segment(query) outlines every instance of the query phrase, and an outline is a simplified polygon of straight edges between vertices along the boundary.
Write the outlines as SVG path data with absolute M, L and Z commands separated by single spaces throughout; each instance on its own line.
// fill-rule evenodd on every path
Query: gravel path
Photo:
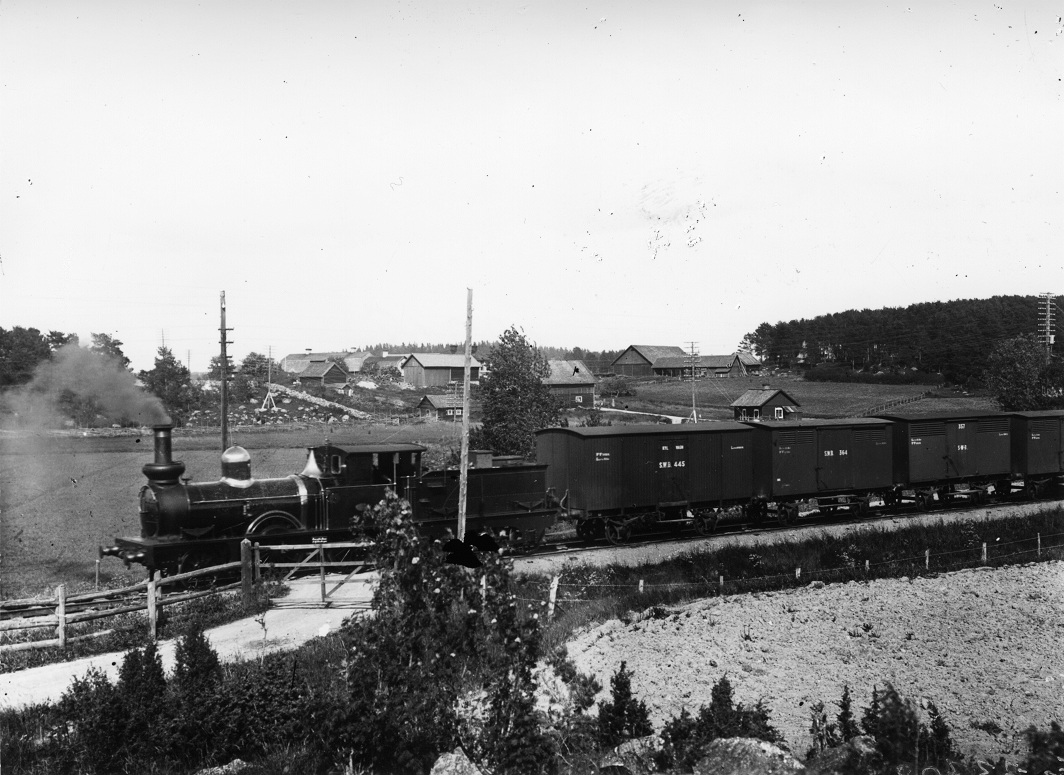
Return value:
M 1064 721 L 1064 561 L 1001 568 L 968 570 L 935 577 L 810 586 L 786 591 L 708 599 L 669 609 L 667 618 L 646 617 L 628 624 L 613 620 L 577 636 L 568 650 L 580 670 L 596 674 L 605 686 L 623 659 L 633 673 L 633 690 L 648 703 L 656 730 L 685 707 L 694 712 L 709 701 L 712 685 L 725 673 L 733 683 L 736 699 L 749 705 L 763 698 L 774 722 L 796 754 L 803 755 L 809 744 L 809 704 L 822 699 L 833 717 L 844 684 L 850 684 L 857 713 L 869 703 L 873 686 L 891 682 L 905 698 L 934 700 L 964 752 L 987 760 L 1003 756 L 1015 762 L 1027 751 L 1022 731 L 1032 724 L 1045 729 L 1051 720 Z

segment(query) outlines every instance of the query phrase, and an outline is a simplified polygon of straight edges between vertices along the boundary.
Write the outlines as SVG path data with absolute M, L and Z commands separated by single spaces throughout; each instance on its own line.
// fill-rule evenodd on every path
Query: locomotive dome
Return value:
M 221 458 L 222 476 L 222 482 L 235 487 L 248 487 L 252 482 L 250 467 L 250 455 L 243 447 L 234 445 L 224 451 Z

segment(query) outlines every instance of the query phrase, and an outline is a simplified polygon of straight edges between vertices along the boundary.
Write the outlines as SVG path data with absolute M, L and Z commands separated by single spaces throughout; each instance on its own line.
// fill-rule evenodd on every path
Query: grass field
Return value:
M 934 395 L 904 406 L 901 411 L 919 413 L 962 411 L 996 411 L 996 405 L 986 396 L 966 396 L 951 389 L 934 389 L 921 385 L 870 385 L 850 383 L 807 382 L 792 377 L 774 376 L 698 380 L 694 386 L 694 398 L 700 417 L 707 419 L 731 419 L 734 415 L 729 405 L 746 390 L 766 385 L 783 390 L 798 403 L 806 417 L 841 417 L 856 416 L 888 402 L 919 396 L 931 389 Z M 642 383 L 636 386 L 634 396 L 616 399 L 616 406 L 628 405 L 629 410 L 659 412 L 676 416 L 690 416 L 692 409 L 692 386 L 690 382 L 671 381 Z

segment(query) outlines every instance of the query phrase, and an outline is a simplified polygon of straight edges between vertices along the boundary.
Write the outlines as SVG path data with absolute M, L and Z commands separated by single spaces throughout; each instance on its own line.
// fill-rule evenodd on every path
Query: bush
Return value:
M 653 732 L 645 702 L 636 700 L 632 694 L 631 685 L 631 672 L 626 670 L 626 663 L 622 662 L 618 670 L 611 679 L 611 701 L 600 703 L 598 718 L 599 740 L 604 746 L 613 747 L 626 740 L 646 736 Z
M 747 708 L 741 703 L 737 704 L 733 702 L 732 686 L 726 676 L 722 676 L 712 688 L 710 706 L 701 706 L 697 717 L 693 718 L 685 709 L 665 725 L 662 734 L 663 748 L 655 757 L 656 764 L 662 769 L 673 767 L 690 769 L 704 756 L 706 747 L 714 740 L 722 738 L 742 737 L 758 739 L 782 746 L 783 740 L 779 732 L 770 724 L 768 711 L 760 700 L 751 708 Z
M 927 703 L 926 710 L 931 721 L 930 728 L 921 722 L 911 701 L 903 699 L 889 683 L 882 689 L 874 688 L 871 704 L 864 710 L 861 723 L 865 733 L 874 738 L 883 762 L 880 772 L 884 775 L 915 766 L 915 772 L 921 772 L 930 766 L 943 771 L 960 761 L 960 756 L 945 722 L 932 702 Z

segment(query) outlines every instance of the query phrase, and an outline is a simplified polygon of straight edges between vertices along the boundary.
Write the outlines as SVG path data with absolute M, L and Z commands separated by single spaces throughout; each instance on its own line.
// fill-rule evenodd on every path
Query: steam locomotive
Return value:
M 410 503 L 419 529 L 431 536 L 443 537 L 457 530 L 459 472 L 451 469 L 423 472 L 421 457 L 427 448 L 416 444 L 365 445 L 350 452 L 329 444 L 310 448 L 302 472 L 279 478 L 254 479 L 249 453 L 237 445 L 222 453 L 220 480 L 194 483 L 184 476 L 185 464 L 173 460 L 171 425 L 154 427 L 154 461 L 142 467 L 148 481 L 140 491 L 141 536 L 116 538 L 113 546 L 100 549 L 101 556 L 113 556 L 170 575 L 239 559 L 239 543 L 245 536 L 276 544 L 309 542 L 313 538 L 334 542 L 352 540 L 352 529 L 362 523 L 389 488 Z M 545 484 L 546 465 L 527 463 L 518 459 L 479 453 L 475 467 L 469 470 L 467 489 L 467 533 L 489 532 L 506 537 L 508 543 L 520 546 L 538 543 L 557 516 L 557 508 Z
M 513 546 L 534 546 L 559 517 L 574 521 L 579 538 L 623 543 L 638 529 L 691 526 L 707 535 L 724 519 L 739 517 L 758 522 L 772 515 L 785 524 L 797 521 L 802 505 L 812 503 L 820 512 L 843 511 L 859 517 L 875 509 L 913 508 L 923 510 L 956 502 L 979 503 L 1018 495 L 1036 499 L 1060 484 L 1064 469 L 1064 411 L 898 415 L 859 419 L 737 422 L 543 429 L 537 433 L 537 462 L 479 452 L 469 471 L 467 494 L 467 534 L 490 532 Z M 262 537 L 273 543 L 307 543 L 311 537 L 343 542 L 388 488 L 410 503 L 419 530 L 440 538 L 456 532 L 459 482 L 457 469 L 422 471 L 422 445 L 380 444 L 347 451 L 331 445 L 312 447 L 302 472 L 281 478 L 253 479 L 247 450 L 234 446 L 223 453 L 221 479 L 197 484 L 182 477 L 185 465 L 172 459 L 171 426 L 155 426 L 155 460 L 142 468 L 148 480 L 140 494 L 141 537 L 119 538 L 101 553 L 171 574 L 238 559 L 240 539 Z

